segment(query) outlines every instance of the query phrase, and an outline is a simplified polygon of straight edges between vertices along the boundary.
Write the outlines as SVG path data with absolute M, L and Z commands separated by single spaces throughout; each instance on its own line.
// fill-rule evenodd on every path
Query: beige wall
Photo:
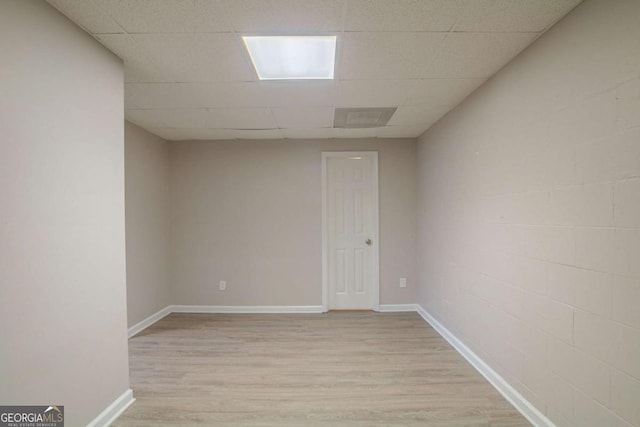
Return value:
M 64 404 L 67 426 L 85 425 L 129 388 L 128 373 L 126 319 L 123 128 L 123 71 L 121 62 L 93 39 L 43 1 L 0 1 L 0 51 L 3 55 L 0 70 L 0 237 L 0 404 Z
M 321 305 L 321 151 L 379 150 L 380 216 L 380 300 L 382 304 L 415 302 L 415 169 L 416 140 L 284 141 L 263 141 L 170 142 L 171 195 L 171 248 L 173 303 L 178 304 L 217 305 Z M 404 289 L 398 287 L 399 277 L 407 277 L 408 287 Z M 218 291 L 219 280 L 227 280 L 227 291 Z
M 640 174 L 640 2 L 632 0 L 586 1 L 423 136 L 419 143 L 419 268 L 421 304 L 559 426 L 640 426 Z
M 169 158 L 168 143 L 162 139 L 129 122 L 125 122 L 126 242 L 127 264 L 127 297 L 128 325 L 132 326 L 170 304 L 169 273 Z

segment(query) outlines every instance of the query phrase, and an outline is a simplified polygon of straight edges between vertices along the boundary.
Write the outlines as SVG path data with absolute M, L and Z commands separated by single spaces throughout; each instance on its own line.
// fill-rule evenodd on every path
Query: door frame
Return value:
M 359 152 L 347 151 L 338 152 L 333 151 L 331 152 L 322 152 L 321 162 L 322 192 L 322 311 L 326 313 L 329 309 L 329 261 L 329 251 L 328 202 L 327 204 L 328 197 L 327 193 L 328 189 L 328 161 L 332 158 L 357 157 L 366 157 L 372 159 L 372 203 L 374 210 L 372 217 L 372 228 L 375 235 L 373 236 L 372 255 L 373 262 L 372 269 L 372 291 L 373 295 L 372 308 L 375 311 L 379 311 L 380 304 L 379 275 L 379 196 L 378 151 L 363 151 Z

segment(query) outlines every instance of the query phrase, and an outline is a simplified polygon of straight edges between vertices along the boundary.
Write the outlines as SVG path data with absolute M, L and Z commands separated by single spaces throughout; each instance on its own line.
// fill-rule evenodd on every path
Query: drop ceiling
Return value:
M 125 118 L 168 140 L 199 139 L 227 139 L 417 137 L 479 86 L 582 0 L 46 0 L 121 58 L 125 65 Z M 241 39 L 241 35 L 338 35 L 335 80 L 291 81 L 259 81 Z M 333 128 L 335 108 L 377 108 L 398 107 L 386 126 L 360 129 Z

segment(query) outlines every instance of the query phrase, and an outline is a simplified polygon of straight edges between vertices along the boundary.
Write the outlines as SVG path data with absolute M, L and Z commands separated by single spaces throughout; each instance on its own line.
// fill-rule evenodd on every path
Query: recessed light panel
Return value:
M 243 39 L 260 80 L 305 79 L 334 79 L 336 36 L 243 36 Z

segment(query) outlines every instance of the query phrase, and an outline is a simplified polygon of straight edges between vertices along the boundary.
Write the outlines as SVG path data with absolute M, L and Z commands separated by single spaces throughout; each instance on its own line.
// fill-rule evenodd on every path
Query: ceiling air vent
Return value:
M 334 128 L 364 128 L 385 127 L 398 107 L 390 107 L 388 108 L 336 108 L 334 118 Z

